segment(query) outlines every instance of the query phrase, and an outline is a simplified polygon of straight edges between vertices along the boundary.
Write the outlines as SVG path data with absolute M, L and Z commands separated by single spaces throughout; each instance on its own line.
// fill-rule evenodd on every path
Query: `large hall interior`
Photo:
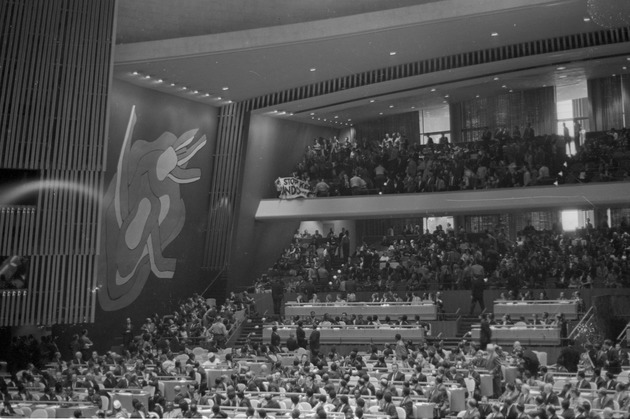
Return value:
M 630 418 L 630 70 L 630 0 L 0 0 L 0 417 L 130 417 L 380 419 L 464 418 L 469 419 L 607 419 Z

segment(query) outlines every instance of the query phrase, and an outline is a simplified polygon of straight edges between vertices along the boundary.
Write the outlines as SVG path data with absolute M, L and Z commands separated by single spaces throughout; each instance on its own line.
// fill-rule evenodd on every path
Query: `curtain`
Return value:
M 614 128 L 618 129 L 623 127 L 623 111 L 622 88 L 622 81 L 620 76 L 608 77 L 588 80 L 587 83 L 589 102 L 589 112 L 592 131 L 605 131 Z
M 478 98 L 451 104 L 451 133 L 455 142 L 464 141 L 478 141 L 482 134 L 484 127 L 489 127 L 493 132 L 496 128 L 505 127 L 511 132 L 517 125 L 522 133 L 527 124 L 531 122 L 536 134 L 553 134 L 556 130 L 555 124 L 557 118 L 555 100 L 555 92 L 553 86 L 534 89 L 488 97 Z
M 373 120 L 358 123 L 355 125 L 356 131 L 356 140 L 359 141 L 365 138 L 370 141 L 374 141 L 383 139 L 386 133 L 391 133 L 399 132 L 401 136 L 407 138 L 410 144 L 418 142 L 420 138 L 419 115 L 418 111 L 388 116 Z

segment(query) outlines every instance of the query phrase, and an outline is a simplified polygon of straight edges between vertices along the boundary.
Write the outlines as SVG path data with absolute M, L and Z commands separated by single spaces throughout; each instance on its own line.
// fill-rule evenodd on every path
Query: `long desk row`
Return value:
M 354 315 L 358 316 L 377 315 L 381 320 L 387 316 L 393 319 L 397 319 L 405 314 L 410 319 L 414 319 L 416 315 L 422 320 L 437 320 L 437 306 L 431 302 L 422 301 L 417 303 L 400 303 L 396 302 L 386 303 L 356 302 L 339 304 L 335 303 L 307 303 L 287 302 L 285 306 L 285 316 L 290 317 L 296 316 L 305 317 L 312 315 L 319 317 L 323 317 L 325 313 L 334 318 L 345 314 L 349 316 Z
M 501 345 L 512 345 L 516 340 L 526 345 L 555 346 L 561 344 L 560 327 L 544 326 L 536 325 L 538 326 L 491 326 L 492 335 L 491 336 L 491 342 Z M 471 333 L 473 340 L 480 340 L 480 325 L 473 325 Z
M 320 332 L 320 344 L 348 344 L 371 343 L 383 344 L 384 343 L 393 343 L 396 334 L 400 334 L 403 340 L 410 340 L 416 342 L 424 338 L 424 330 L 417 326 L 398 326 L 394 327 L 388 326 L 336 326 L 333 328 L 317 328 Z M 277 332 L 283 341 L 287 340 L 290 334 L 295 334 L 296 330 L 296 326 L 279 326 Z M 272 328 L 267 326 L 263 330 L 263 341 L 269 342 L 272 332 Z M 308 340 L 313 329 L 309 327 L 303 328 Z
M 579 302 L 575 300 L 532 300 L 512 301 L 500 300 L 494 302 L 494 313 L 496 317 L 502 316 L 508 314 L 516 319 L 523 316 L 530 319 L 535 314 L 539 316 L 546 312 L 553 318 L 558 314 L 563 314 L 566 319 L 578 319 Z

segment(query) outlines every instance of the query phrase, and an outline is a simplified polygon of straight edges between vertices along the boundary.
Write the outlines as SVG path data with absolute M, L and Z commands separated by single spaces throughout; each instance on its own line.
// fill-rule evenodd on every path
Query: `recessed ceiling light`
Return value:
M 311 119 L 315 119 L 315 117 L 311 117 Z
M 379 112 L 379 115 L 383 115 L 383 112 Z
M 221 88 L 223 89 L 221 90 L 225 91 L 229 90 L 229 87 L 226 86 Z
M 327 121 L 326 117 L 325 119 L 324 117 L 324 121 Z
M 546 84 L 543 84 L 542 87 L 546 87 Z
M 557 67 L 557 70 L 564 70 L 567 68 L 563 66 L 559 66 L 561 67 Z
M 511 93 L 514 91 L 511 89 L 508 91 Z
M 477 98 L 479 98 L 481 96 L 477 94 L 476 97 Z
M 146 79 L 150 79 L 151 78 L 150 75 L 146 75 L 144 78 Z
M 171 83 L 170 86 L 173 87 L 175 86 L 175 83 Z
M 559 78 L 565 78 L 568 76 L 564 75 L 560 75 Z
M 339 117 L 336 115 L 333 117 L 336 119 Z
M 374 103 L 375 101 L 376 100 L 372 99 L 371 98 L 370 103 Z
M 448 102 L 445 100 L 442 102 L 445 104 Z
M 448 98 L 449 98 L 449 94 L 447 94 L 443 97 Z
M 502 85 L 502 88 L 507 88 L 507 85 Z
M 217 97 L 217 100 L 222 100 L 222 97 Z M 277 112 L 276 110 L 275 112 Z
M 411 106 L 411 109 L 415 109 L 415 106 Z
M 196 94 L 200 93 L 196 90 L 191 92 L 194 94 Z
M 433 88 L 432 87 L 431 92 L 435 92 L 436 90 L 437 89 Z
M 188 87 L 184 86 L 183 85 L 182 90 L 187 90 L 187 88 Z
M 622 67 L 623 70 L 627 70 L 627 67 L 625 66 Z
M 164 82 L 163 81 L 162 79 L 159 79 L 155 82 L 160 83 Z
M 310 113 L 311 116 L 316 114 L 313 112 Z
M 227 100 L 227 103 L 230 104 L 233 102 L 231 100 Z
M 278 111 L 277 110 L 273 110 L 273 113 L 277 113 Z
M 497 81 L 499 80 L 499 77 L 493 77 L 495 78 L 492 80 Z
M 498 32 L 492 32 L 491 35 L 493 37 L 495 37 L 499 35 Z
M 584 17 L 583 20 L 585 22 L 590 22 L 591 19 L 588 17 Z
M 389 108 L 394 108 L 394 105 L 389 105 Z
M 318 121 L 322 119 L 321 118 L 317 118 Z
M 617 75 L 614 73 L 613 72 L 612 77 L 615 77 Z
M 388 55 L 393 56 L 397 54 L 397 53 L 396 51 L 392 51 L 388 53 L 390 54 Z
M 316 70 L 316 68 L 310 68 L 310 72 L 315 72 Z
M 133 74 L 131 75 L 137 76 L 139 73 L 137 71 L 135 71 L 131 73 Z
M 350 120 L 352 119 L 347 119 L 348 122 L 352 121 Z
M 211 94 L 206 93 L 202 96 L 207 97 L 211 96 L 209 95 Z

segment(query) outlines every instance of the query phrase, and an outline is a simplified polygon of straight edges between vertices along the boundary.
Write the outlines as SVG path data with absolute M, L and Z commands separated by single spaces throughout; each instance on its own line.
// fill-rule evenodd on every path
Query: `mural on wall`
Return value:
M 111 181 L 103 201 L 103 213 L 104 225 L 102 230 L 98 272 L 100 305 L 104 311 L 115 311 L 130 305 L 140 294 L 151 272 L 158 278 L 174 278 L 177 259 L 164 257 L 163 251 L 181 233 L 186 217 L 186 208 L 180 194 L 180 185 L 195 182 L 201 178 L 201 168 L 187 168 L 188 162 L 206 143 L 206 136 L 196 137 L 198 129 L 187 131 L 178 137 L 169 131 L 165 132 L 153 141 L 135 140 L 132 145 L 132 136 L 137 117 L 133 106 L 125 134 L 115 174 Z

